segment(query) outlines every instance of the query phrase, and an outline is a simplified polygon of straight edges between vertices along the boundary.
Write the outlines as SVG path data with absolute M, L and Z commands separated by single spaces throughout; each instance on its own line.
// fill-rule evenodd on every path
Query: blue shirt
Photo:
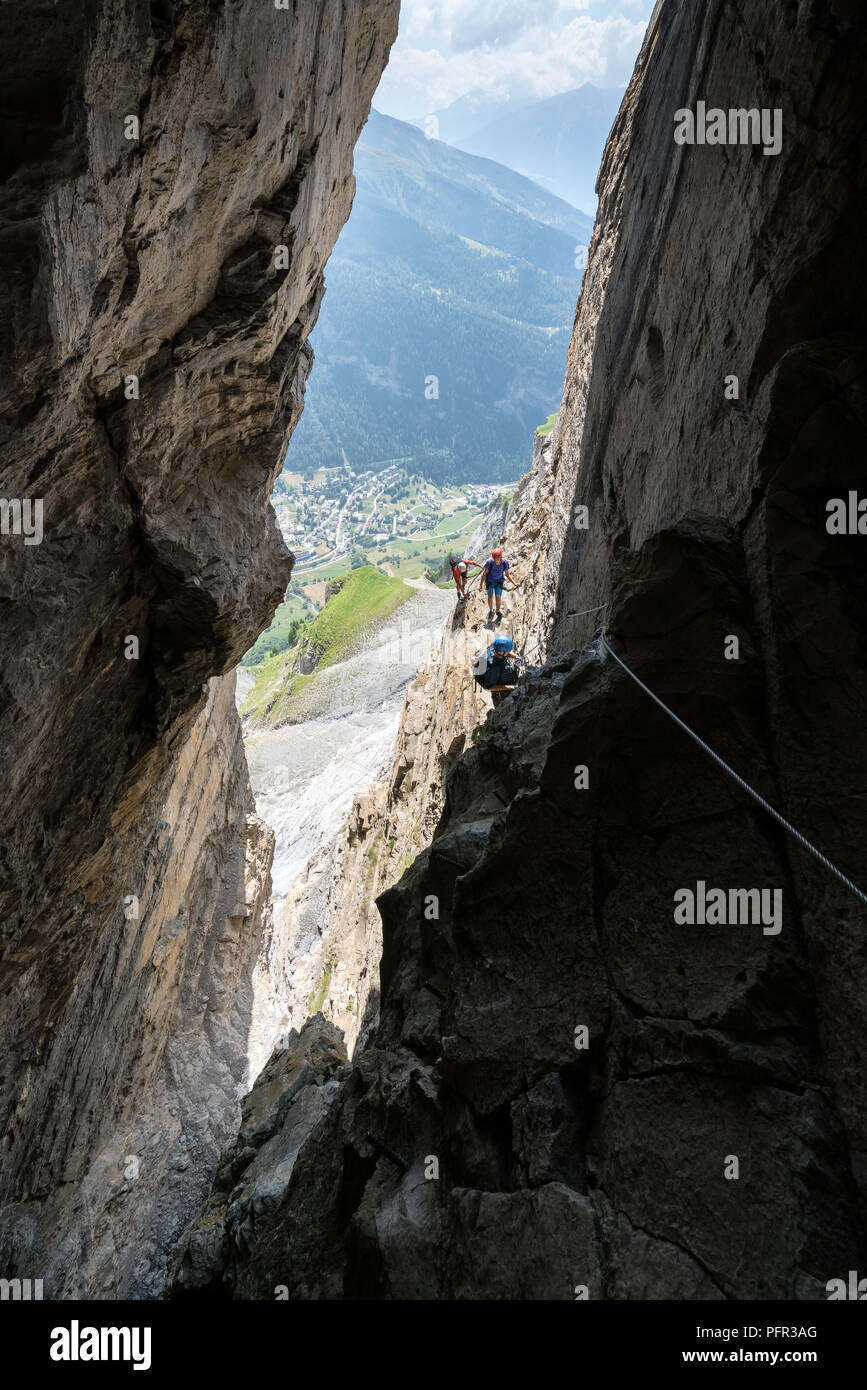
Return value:
M 503 583 L 505 574 L 509 569 L 509 562 L 504 559 L 497 563 L 489 558 L 484 567 L 484 571 L 486 575 L 486 581 L 488 585 L 497 585 Z

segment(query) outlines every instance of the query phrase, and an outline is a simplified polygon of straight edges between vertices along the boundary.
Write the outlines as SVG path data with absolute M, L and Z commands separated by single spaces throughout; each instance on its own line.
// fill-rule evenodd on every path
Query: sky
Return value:
M 559 94 L 588 82 L 601 87 L 623 87 L 628 82 L 651 11 L 653 0 L 402 0 L 399 34 L 373 103 L 378 110 L 402 120 L 413 120 L 442 109 L 470 92 L 494 103 L 511 102 L 518 104 Z

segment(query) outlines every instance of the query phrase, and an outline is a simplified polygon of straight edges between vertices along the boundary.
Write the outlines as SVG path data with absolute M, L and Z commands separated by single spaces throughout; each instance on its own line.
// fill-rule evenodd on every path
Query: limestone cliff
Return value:
M 518 645 L 540 645 L 542 665 L 478 732 L 482 703 L 445 645 L 411 697 L 391 783 L 358 813 L 344 864 L 349 920 L 376 932 L 366 899 L 381 880 L 360 870 L 372 838 L 430 845 L 379 900 L 383 935 L 379 1017 L 250 1246 L 233 1249 L 221 1277 L 236 1298 L 272 1297 L 280 1284 L 295 1298 L 824 1298 L 826 1282 L 864 1264 L 866 916 L 857 899 L 721 774 L 612 659 L 588 644 L 601 620 L 621 657 L 666 701 L 849 873 L 863 880 L 865 716 L 864 537 L 828 534 L 826 504 L 863 484 L 865 321 L 863 22 L 840 0 L 802 6 L 659 3 L 602 161 L 599 215 L 579 300 L 560 416 L 512 507 L 529 582 L 513 620 Z M 674 112 L 702 101 L 724 108 L 765 107 L 783 110 L 783 150 L 675 144 Z M 678 923 L 674 895 L 701 882 L 781 893 L 782 928 Z
M 352 151 L 396 30 L 397 0 L 298 0 L 287 10 L 256 0 L 216 0 L 206 5 L 110 0 L 49 7 L 30 1 L 0 7 L 0 40 L 15 60 L 3 93 L 5 181 L 0 195 L 2 499 L 42 506 L 44 535 L 34 544 L 5 523 L 0 541 L 0 742 L 5 795 L 0 820 L 0 909 L 3 956 L 1 1272 L 46 1278 L 46 1294 L 149 1292 L 160 1285 L 160 1245 L 201 1193 L 171 1195 L 189 1168 L 201 1186 L 236 1114 L 252 963 L 263 930 L 270 847 L 254 818 L 230 685 L 220 680 L 268 622 L 292 569 L 267 500 L 285 441 L 300 411 L 325 261 L 352 204 Z
M 212 680 L 208 701 L 178 756 L 158 822 L 158 842 L 148 859 L 141 894 L 141 918 L 125 920 L 122 933 L 105 927 L 86 971 L 81 973 L 55 1032 L 54 1049 L 107 1070 L 113 1064 L 104 1051 L 110 1037 L 117 1064 L 129 1066 L 133 1077 L 123 1114 L 93 1153 L 79 1135 L 65 1162 L 60 1184 L 41 1199 L 15 1202 L 3 1211 L 8 1257 L 29 1268 L 36 1262 L 53 1296 L 150 1297 L 162 1289 L 168 1247 L 206 1195 L 218 1158 L 238 1122 L 238 1100 L 250 1084 L 248 1042 L 255 1002 L 252 979 L 256 959 L 270 929 L 270 864 L 274 837 L 254 814 L 240 730 L 234 714 L 234 676 Z M 74 1118 L 78 1077 L 72 1066 L 56 1082 L 52 1120 L 55 1132 Z M 92 1060 L 84 1050 L 97 1047 L 101 1050 Z

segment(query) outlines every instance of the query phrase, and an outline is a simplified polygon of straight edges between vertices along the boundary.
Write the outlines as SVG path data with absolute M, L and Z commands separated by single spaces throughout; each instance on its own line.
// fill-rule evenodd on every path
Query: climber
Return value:
M 491 692 L 495 705 L 517 682 L 519 673 L 517 663 L 525 660 L 515 649 L 512 639 L 502 635 L 496 637 L 486 649 L 478 654 L 472 665 L 474 678 L 481 687 Z
M 501 619 L 501 601 L 504 583 L 508 582 L 513 589 L 519 587 L 511 578 L 509 561 L 504 559 L 502 548 L 496 546 L 492 551 L 491 556 L 482 568 L 480 582 L 485 582 L 488 600 L 489 622 L 494 618 L 494 597 L 496 597 L 496 621 Z
M 464 601 L 467 597 L 466 585 L 468 573 L 471 566 L 481 570 L 482 566 L 470 557 L 457 558 L 452 556 L 450 561 L 457 592 L 458 602 Z

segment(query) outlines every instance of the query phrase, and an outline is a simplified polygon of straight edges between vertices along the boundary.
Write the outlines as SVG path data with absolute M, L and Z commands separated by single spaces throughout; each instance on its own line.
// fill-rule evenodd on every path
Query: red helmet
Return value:
M 501 558 L 503 553 L 502 548 L 497 547 L 492 550 L 492 558 L 497 559 Z

